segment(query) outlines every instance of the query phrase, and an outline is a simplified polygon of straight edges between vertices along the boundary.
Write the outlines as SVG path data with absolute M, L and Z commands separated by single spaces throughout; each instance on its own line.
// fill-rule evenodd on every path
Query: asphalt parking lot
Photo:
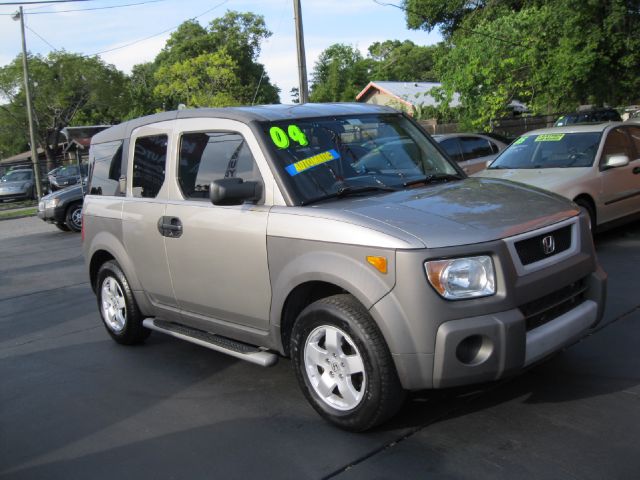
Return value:
M 398 417 L 380 429 L 364 434 L 348 434 L 325 424 L 305 402 L 287 359 L 267 370 L 154 332 L 144 346 L 125 347 L 115 344 L 105 332 L 83 267 L 79 235 L 61 232 L 34 217 L 0 222 L 0 479 L 101 479 L 300 478 L 375 479 L 398 478 L 490 478 L 637 479 L 640 475 L 640 222 L 602 234 L 596 240 L 599 258 L 609 276 L 609 299 L 604 318 L 616 323 L 516 378 L 479 388 L 414 394 Z

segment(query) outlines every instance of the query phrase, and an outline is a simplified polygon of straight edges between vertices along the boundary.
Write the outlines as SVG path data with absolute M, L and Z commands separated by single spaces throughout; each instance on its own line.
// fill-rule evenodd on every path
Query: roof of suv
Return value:
M 527 135 L 534 135 L 554 133 L 573 133 L 596 132 L 602 132 L 608 128 L 623 125 L 623 122 L 602 122 L 604 123 L 582 124 L 572 124 L 564 126 L 552 127 L 530 131 L 523 134 L 522 136 Z
M 300 105 L 282 105 L 284 104 L 238 107 L 186 109 L 164 112 L 127 121 L 98 133 L 92 138 L 92 143 L 102 143 L 127 137 L 132 130 L 141 126 L 153 123 L 183 118 L 223 118 L 248 123 L 254 121 L 277 121 L 298 118 L 308 118 L 332 116 L 384 113 L 399 113 L 390 107 L 360 103 L 339 103 L 317 104 L 309 103 Z

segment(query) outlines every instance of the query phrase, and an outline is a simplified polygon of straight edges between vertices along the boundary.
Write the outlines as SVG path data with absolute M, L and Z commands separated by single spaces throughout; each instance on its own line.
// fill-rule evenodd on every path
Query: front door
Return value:
M 618 218 L 640 212 L 640 152 L 635 149 L 640 146 L 640 139 L 634 147 L 633 139 L 634 130 L 636 136 L 640 136 L 640 128 L 618 127 L 609 131 L 600 158 L 600 166 L 612 155 L 625 155 L 631 160 L 627 166 L 607 169 L 601 172 L 602 184 L 602 193 L 601 197 L 603 204 L 600 209 L 601 217 L 597 223 L 602 223 L 614 220 Z
M 262 200 L 256 205 L 215 206 L 209 199 L 209 184 L 216 179 L 234 177 L 248 180 L 263 181 L 252 151 L 258 147 L 247 142 L 253 137 L 249 131 L 242 132 L 231 129 L 208 129 L 204 131 L 184 131 L 185 126 L 193 125 L 184 119 L 180 131 L 175 188 L 175 198 L 168 202 L 165 214 L 166 220 L 180 226 L 179 234 L 166 237 L 166 250 L 177 300 L 186 317 L 191 314 L 214 321 L 228 322 L 262 330 L 268 327 L 271 292 L 267 261 L 266 234 L 269 209 Z

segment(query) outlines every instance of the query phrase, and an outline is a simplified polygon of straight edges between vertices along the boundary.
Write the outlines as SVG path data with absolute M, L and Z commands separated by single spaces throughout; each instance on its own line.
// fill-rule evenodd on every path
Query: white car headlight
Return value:
M 453 300 L 483 297 L 495 294 L 496 289 L 495 272 L 492 260 L 488 255 L 472 257 L 430 261 L 425 262 L 425 268 L 429 282 L 442 297 Z
M 46 200 L 45 204 L 45 208 L 49 209 L 50 208 L 55 208 L 59 202 L 59 200 L 58 198 L 54 198 L 52 199 Z

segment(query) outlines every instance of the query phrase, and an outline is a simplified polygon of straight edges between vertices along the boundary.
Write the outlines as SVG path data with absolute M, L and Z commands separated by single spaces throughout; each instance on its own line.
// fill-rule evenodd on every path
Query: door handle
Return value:
M 181 236 L 183 232 L 183 226 L 179 218 L 175 217 L 170 217 L 164 216 L 159 218 L 158 225 L 158 229 L 161 235 L 172 238 L 177 238 Z
M 634 167 L 632 171 L 633 174 L 640 174 L 640 167 Z

